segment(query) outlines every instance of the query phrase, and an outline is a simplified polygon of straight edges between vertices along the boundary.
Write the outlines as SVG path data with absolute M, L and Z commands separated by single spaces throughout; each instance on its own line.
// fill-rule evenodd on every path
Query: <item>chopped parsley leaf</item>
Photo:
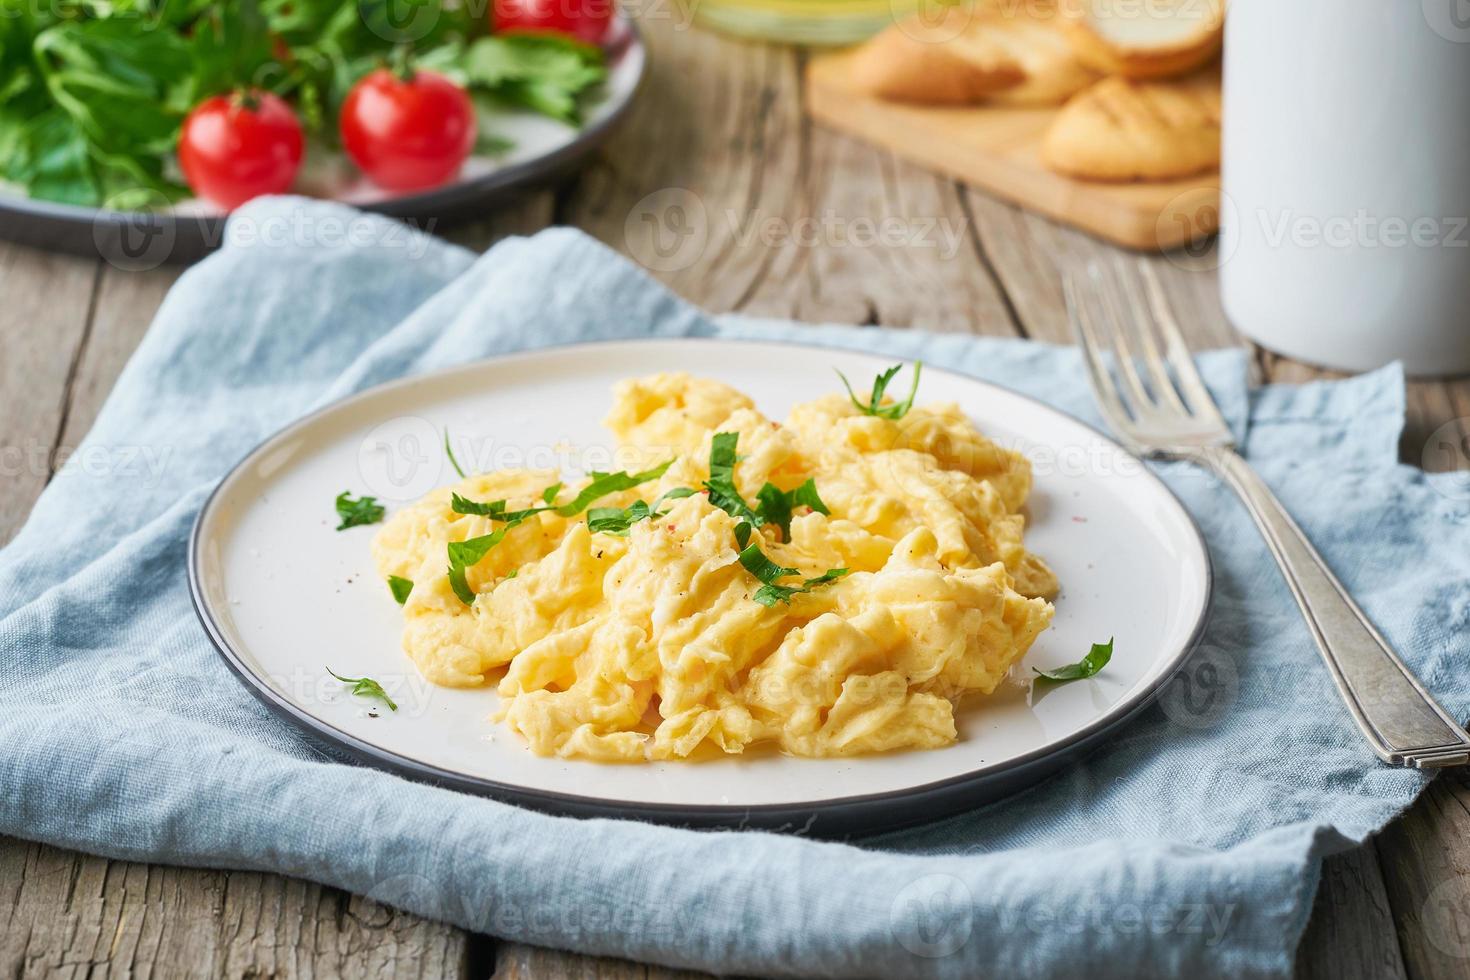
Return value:
M 385 508 L 377 503 L 376 498 L 372 496 L 364 496 L 354 501 L 350 496 L 350 491 L 344 491 L 335 498 L 335 508 L 341 520 L 336 530 L 341 531 L 355 526 L 370 525 L 381 521 L 385 514 Z
M 398 604 L 403 605 L 411 593 L 414 586 L 412 580 L 391 574 L 387 580 L 391 593 Z
M 1056 682 L 1065 682 L 1092 677 L 1102 670 L 1109 662 L 1113 653 L 1113 637 L 1104 644 L 1093 644 L 1088 654 L 1079 662 L 1053 670 L 1045 671 L 1036 668 L 1032 669 L 1044 679 Z
M 508 532 L 522 522 L 515 519 L 489 534 L 459 542 L 450 542 L 447 546 L 449 563 L 448 576 L 451 587 L 460 600 L 468 606 L 474 603 L 477 594 L 468 586 L 466 574 L 468 568 L 478 563 L 491 550 L 502 541 Z
M 638 500 L 626 508 L 591 508 L 587 511 L 588 527 L 593 533 L 603 533 L 621 536 L 627 535 L 633 525 L 652 516 L 652 510 L 646 501 Z
M 821 514 L 830 515 L 830 511 L 820 497 L 813 479 L 809 478 L 802 485 L 791 491 L 783 491 L 768 481 L 758 493 L 758 513 L 763 524 L 776 524 L 780 529 L 783 541 L 789 541 L 791 519 L 795 507 L 804 505 Z
M 708 492 L 711 504 L 725 511 L 738 520 L 745 520 L 755 524 L 764 523 L 759 516 L 741 496 L 734 482 L 734 467 L 739 458 L 736 453 L 739 432 L 721 432 L 712 437 L 709 465 L 710 478 L 703 486 Z
M 627 490 L 659 478 L 667 471 L 675 460 L 671 459 L 660 465 L 648 470 L 632 474 L 622 471 L 614 473 L 590 472 L 591 482 L 580 491 L 570 503 L 553 508 L 559 516 L 570 517 L 579 514 L 594 502 L 602 497 Z
M 906 401 L 883 405 L 883 399 L 889 385 L 902 368 L 901 364 L 889 368 L 875 377 L 867 405 L 858 399 L 846 377 L 839 371 L 837 372 L 854 406 L 867 415 L 879 417 L 895 421 L 904 417 L 912 407 L 919 382 L 923 362 L 914 362 L 913 383 Z
M 376 698 L 384 702 L 393 711 L 397 711 L 397 706 L 377 681 L 369 677 L 353 678 L 344 677 L 337 674 L 327 667 L 328 673 L 343 683 L 352 685 L 350 693 L 354 695 Z
M 846 568 L 830 569 L 821 576 L 805 579 L 800 586 L 784 586 L 777 583 L 776 579 L 798 574 L 798 570 L 781 566 L 773 561 L 761 551 L 758 544 L 753 543 L 743 544 L 739 556 L 740 563 L 753 576 L 764 584 L 752 595 L 753 601 L 770 608 L 779 602 L 790 603 L 793 595 L 811 592 L 814 588 L 832 583 L 850 573 Z M 739 527 L 750 527 L 743 524 Z
M 672 459 L 657 467 L 636 474 L 590 472 L 591 481 L 570 503 L 559 506 L 550 504 L 562 487 L 560 483 L 548 488 L 541 495 L 547 506 L 533 507 L 515 511 L 506 510 L 506 500 L 483 502 L 472 501 L 452 493 L 451 510 L 457 513 L 488 517 L 496 521 L 504 522 L 504 526 L 489 534 L 448 545 L 448 577 L 452 590 L 467 605 L 472 605 L 477 594 L 468 586 L 466 572 L 502 541 L 509 531 L 535 514 L 550 511 L 564 517 L 576 516 L 601 497 L 626 490 L 660 477 L 673 463 Z M 602 508 L 608 512 L 617 508 Z
M 556 483 L 542 491 L 540 497 L 547 505 L 512 511 L 506 510 L 507 500 L 483 502 L 474 501 L 452 493 L 451 510 L 456 513 L 489 517 L 493 520 L 511 523 L 518 523 L 535 514 L 550 511 L 564 517 L 576 516 L 601 497 L 627 490 L 660 477 L 673 463 L 673 459 L 653 469 L 633 474 L 622 471 L 614 473 L 590 472 L 591 482 L 579 492 L 576 498 L 568 504 L 558 506 L 552 503 L 562 488 L 562 483 Z
M 590 508 L 587 512 L 589 529 L 593 532 L 623 536 L 628 534 L 632 526 L 640 521 L 665 516 L 657 509 L 664 501 L 692 496 L 696 491 L 680 486 L 671 490 L 662 495 L 651 505 L 642 500 L 636 500 L 626 508 Z
M 767 481 L 757 494 L 757 504 L 753 509 L 739 492 L 734 481 L 734 468 L 739 459 L 736 453 L 739 434 L 735 432 L 717 433 L 712 440 L 709 466 L 710 478 L 704 485 L 712 505 L 718 507 L 738 520 L 756 526 L 775 523 L 781 530 L 783 540 L 789 539 L 790 525 L 794 507 L 804 505 L 823 514 L 831 513 L 818 494 L 814 480 L 810 479 L 793 491 L 784 491 Z

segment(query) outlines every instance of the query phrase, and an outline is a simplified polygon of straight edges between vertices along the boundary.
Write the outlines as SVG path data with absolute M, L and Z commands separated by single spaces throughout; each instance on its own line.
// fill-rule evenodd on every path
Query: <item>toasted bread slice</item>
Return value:
M 1132 79 L 1149 79 L 1176 76 L 1201 67 L 1219 52 L 1223 38 L 1224 0 L 1062 0 L 1062 18 L 1067 35 L 1081 61 L 1104 74 L 1116 74 Z
M 853 84 L 858 91 L 887 100 L 936 105 L 971 105 L 998 91 L 1016 86 L 1026 78 L 1023 69 L 1001 45 L 968 36 L 969 28 L 982 11 L 952 6 L 934 24 L 914 17 L 886 29 L 856 50 L 851 67 Z M 963 36 L 967 39 L 962 43 L 955 43 Z
M 993 94 L 986 100 L 992 104 L 1014 106 L 1044 106 L 1059 105 L 1096 82 L 1100 76 L 1078 58 L 1053 10 L 1035 2 L 1023 4 L 1025 12 L 1009 15 L 1001 11 L 986 19 L 975 31 L 984 33 L 1008 52 L 1025 73 L 1025 81 Z
M 1221 139 L 1220 118 L 1221 91 L 1218 70 L 1208 70 L 1189 77 L 1170 81 L 1136 82 L 1114 76 L 1106 79 L 1074 98 L 1062 109 L 1045 136 L 1041 153 L 1044 164 L 1055 171 L 1082 178 L 1103 181 L 1159 180 L 1184 177 L 1219 167 Z

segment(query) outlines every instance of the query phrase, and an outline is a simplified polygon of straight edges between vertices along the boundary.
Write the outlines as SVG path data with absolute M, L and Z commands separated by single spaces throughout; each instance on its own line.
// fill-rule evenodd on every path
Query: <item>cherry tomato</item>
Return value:
M 233 95 L 212 97 L 197 105 L 184 120 L 178 148 L 179 162 L 189 186 L 199 195 L 229 210 L 256 196 L 286 191 L 291 185 L 302 161 L 303 139 L 301 127 L 291 107 L 270 92 L 252 91 Z
M 372 181 L 384 189 L 400 191 L 419 190 L 437 186 L 455 175 L 475 144 L 476 124 L 473 106 L 466 92 L 441 74 L 419 69 L 405 79 L 386 69 L 377 69 L 358 81 L 345 99 L 340 112 L 340 132 L 347 154 Z
M 607 32 L 614 10 L 614 0 L 493 0 L 493 28 L 498 31 L 522 30 L 531 31 L 555 31 L 567 34 L 589 44 L 598 44 Z

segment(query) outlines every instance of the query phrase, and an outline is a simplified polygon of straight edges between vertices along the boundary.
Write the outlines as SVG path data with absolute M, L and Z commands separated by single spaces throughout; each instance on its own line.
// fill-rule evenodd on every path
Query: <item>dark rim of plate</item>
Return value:
M 552 812 L 579 816 L 634 817 L 658 822 L 703 826 L 778 826 L 803 832 L 812 817 L 835 817 L 835 825 L 887 831 L 957 813 L 965 790 L 1005 775 L 1020 776 L 1024 770 L 1045 767 L 1047 772 L 1084 750 L 1151 703 L 1201 643 L 1213 604 L 1214 572 L 1209 549 L 1197 521 L 1175 492 L 1151 469 L 1141 465 L 1140 473 L 1175 502 L 1194 534 L 1205 568 L 1204 598 L 1189 637 L 1156 673 L 1154 680 L 1112 706 L 1103 716 L 1063 739 L 1014 758 L 932 782 L 890 791 L 791 803 L 740 805 L 643 803 L 528 788 L 441 768 L 366 742 L 297 707 L 251 671 L 217 626 L 203 593 L 200 552 L 203 528 L 220 494 L 236 474 L 269 447 L 325 415 L 393 389 L 478 370 L 486 363 L 525 359 L 579 349 L 642 343 L 737 344 L 773 344 L 814 350 L 880 356 L 864 350 L 790 341 L 744 338 L 646 337 L 549 345 L 502 355 L 370 387 L 324 406 L 286 425 L 251 450 L 222 477 L 200 508 L 190 532 L 187 568 L 192 605 L 210 640 L 247 689 L 273 711 L 306 732 L 367 763 L 413 779 Z M 1023 399 L 1039 411 L 1084 428 L 1117 452 L 1133 456 L 1124 446 L 1094 426 L 1013 389 L 927 363 L 926 369 Z M 858 811 L 888 803 L 887 819 L 865 820 Z

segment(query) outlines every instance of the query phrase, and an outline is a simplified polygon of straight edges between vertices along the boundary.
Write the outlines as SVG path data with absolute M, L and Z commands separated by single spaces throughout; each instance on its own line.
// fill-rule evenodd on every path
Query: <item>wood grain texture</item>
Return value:
M 1297 954 L 1296 980 L 1337 980 L 1355 978 L 1382 980 L 1405 980 L 1406 972 L 1395 929 L 1393 915 L 1376 855 L 1372 844 L 1326 859 L 1307 931 Z
M 1443 773 L 1405 815 L 1378 835 L 1377 848 L 1408 974 L 1413 980 L 1470 976 L 1470 844 L 1470 777 L 1463 769 Z
M 1114 183 L 1078 180 L 1049 170 L 1040 160 L 1041 143 L 1058 112 L 1056 108 L 932 107 L 887 102 L 857 92 L 851 82 L 851 52 L 839 52 L 813 58 L 807 73 L 806 107 L 816 120 L 894 152 L 910 160 L 1131 249 L 1169 248 L 1209 234 L 1215 229 L 1219 212 L 1219 172 L 1176 180 Z
M 54 448 L 64 427 L 79 358 L 90 324 L 90 314 L 100 266 L 99 261 L 51 254 L 0 242 L 0 288 L 5 300 L 0 305 L 0 388 L 3 405 L 0 422 L 0 546 L 10 540 L 52 474 Z
M 498 950 L 492 980 L 696 980 L 710 975 L 604 957 L 593 957 L 519 944 L 503 944 Z
M 246 872 L 206 871 L 121 862 L 5 839 L 0 847 L 0 975 L 8 977 L 218 977 L 222 978 L 375 976 L 424 977 L 468 976 L 472 964 L 485 964 L 485 955 L 465 934 L 323 886 L 278 876 Z

